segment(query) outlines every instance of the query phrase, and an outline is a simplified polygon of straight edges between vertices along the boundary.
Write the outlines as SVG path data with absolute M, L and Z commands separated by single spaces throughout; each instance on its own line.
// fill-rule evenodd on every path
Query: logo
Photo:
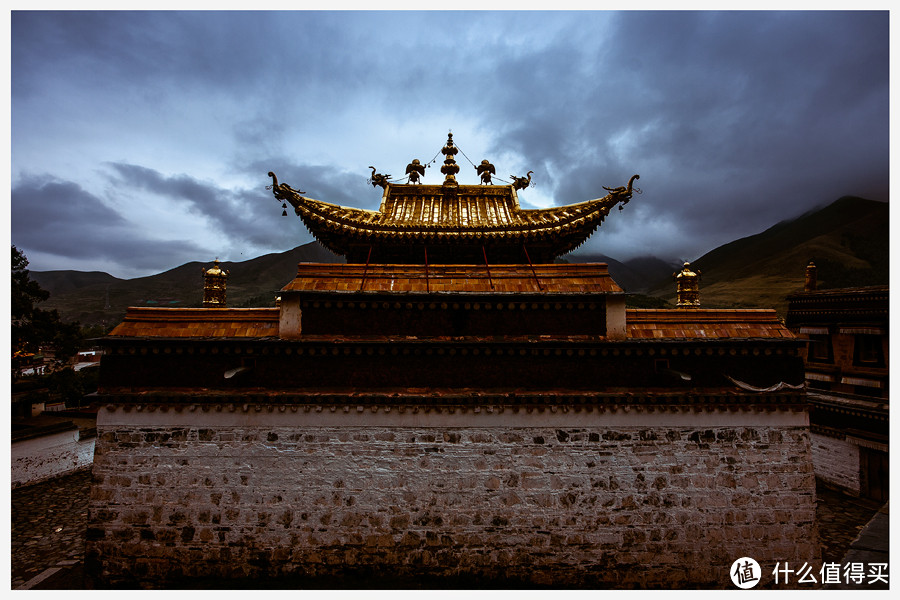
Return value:
M 735 560 L 730 569 L 730 573 L 731 579 L 735 586 L 742 589 L 749 589 L 754 587 L 760 582 L 761 570 L 760 566 L 754 559 L 747 557 L 743 557 Z

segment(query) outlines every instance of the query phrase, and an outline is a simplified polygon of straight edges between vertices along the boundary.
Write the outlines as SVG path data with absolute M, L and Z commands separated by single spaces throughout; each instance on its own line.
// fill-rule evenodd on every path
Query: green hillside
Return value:
M 761 233 L 723 245 L 692 262 L 692 266 L 701 271 L 701 304 L 711 307 L 771 307 L 783 312 L 786 308 L 785 296 L 803 288 L 806 266 L 811 259 L 817 264 L 819 289 L 888 284 L 889 231 L 888 204 L 854 197 L 843 197 L 824 208 L 778 224 Z M 669 278 L 653 287 L 652 295 L 668 298 L 674 297 L 674 285 Z
M 701 304 L 708 307 L 741 307 L 786 309 L 785 296 L 802 288 L 806 264 L 812 259 L 818 264 L 819 288 L 888 284 L 889 231 L 888 204 L 845 196 L 825 208 L 780 223 L 759 234 L 743 238 L 717 248 L 691 263 L 701 271 Z M 154 276 L 123 280 L 104 273 L 67 271 L 30 272 L 33 279 L 52 295 L 41 307 L 58 310 L 64 320 L 111 326 L 121 321 L 128 306 L 197 307 L 202 303 L 203 272 L 211 263 L 191 262 Z M 253 306 L 272 306 L 276 293 L 295 276 L 298 262 L 344 262 L 315 241 L 286 252 L 269 254 L 242 262 L 219 263 L 228 271 L 228 305 L 232 307 Z M 620 262 L 604 255 L 572 254 L 563 258 L 569 262 L 606 262 L 614 279 L 629 293 L 648 291 L 650 297 L 633 294 L 630 306 L 657 306 L 675 297 L 671 273 L 677 269 L 659 258 L 646 257 Z
M 643 294 L 649 289 L 651 285 L 675 271 L 677 263 L 668 263 L 656 257 L 650 256 L 638 257 L 621 262 L 603 254 L 575 253 L 564 255 L 563 259 L 571 263 L 589 263 L 594 262 L 607 264 L 610 275 L 619 286 L 629 293 Z
M 31 272 L 31 277 L 52 294 L 41 306 L 46 309 L 57 309 L 65 321 L 78 321 L 85 325 L 99 324 L 111 326 L 121 322 L 128 306 L 187 307 L 200 307 L 203 299 L 203 273 L 212 263 L 191 262 L 155 275 L 125 280 L 116 278 L 104 273 L 86 273 L 74 271 L 59 271 Z M 277 292 L 294 277 L 298 262 L 343 262 L 342 258 L 333 254 L 315 241 L 285 252 L 269 254 L 243 262 L 221 262 L 219 267 L 229 271 L 227 304 L 232 307 L 251 306 L 272 306 Z

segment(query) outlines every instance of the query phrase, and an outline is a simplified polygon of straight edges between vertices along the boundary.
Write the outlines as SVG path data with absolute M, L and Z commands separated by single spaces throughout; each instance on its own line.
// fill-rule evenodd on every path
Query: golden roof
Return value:
M 486 248 L 486 260 L 493 262 L 526 262 L 525 258 L 510 253 L 509 247 L 520 253 L 523 245 L 533 249 L 532 262 L 547 262 L 578 247 L 594 232 L 614 206 L 627 203 L 631 199 L 634 176 L 628 184 L 610 191 L 605 197 L 577 204 L 534 210 L 521 209 L 514 185 L 442 185 L 386 184 L 380 208 L 376 211 L 340 206 L 305 197 L 286 184 L 280 184 L 271 172 L 275 197 L 290 203 L 314 236 L 333 252 L 348 257 L 348 262 L 364 262 L 366 248 L 396 248 L 390 259 L 400 262 L 422 262 L 423 253 L 419 250 L 412 261 L 398 259 L 397 249 L 404 247 L 400 254 L 412 252 L 410 245 L 424 246 L 429 253 L 440 252 L 441 247 L 452 247 L 454 252 L 446 251 L 439 262 L 480 262 L 482 249 Z M 500 256 L 490 257 L 491 249 L 500 252 Z
M 279 313 L 276 308 L 161 308 L 129 307 L 124 320 L 109 333 L 109 337 L 200 338 L 248 338 L 277 337 Z
M 395 294 L 437 293 L 450 292 L 461 294 L 547 293 L 552 294 L 622 294 L 622 289 L 610 278 L 606 264 L 571 264 L 537 265 L 532 269 L 527 265 L 444 265 L 400 265 L 318 264 L 300 263 L 296 278 L 283 288 L 282 292 L 309 292 L 326 291 L 331 293 L 388 292 Z
M 796 338 L 781 321 L 775 311 L 770 309 L 699 309 L 684 311 L 668 309 L 626 309 L 627 337 L 633 339 L 736 339 L 777 338 L 791 339 Z

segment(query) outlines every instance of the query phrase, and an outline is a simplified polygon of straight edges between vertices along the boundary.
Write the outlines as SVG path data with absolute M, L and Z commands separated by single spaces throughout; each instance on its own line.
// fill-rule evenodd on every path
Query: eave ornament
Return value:
M 534 171 L 528 171 L 527 177 L 518 177 L 514 175 L 509 175 L 513 181 L 513 188 L 517 190 L 523 190 L 530 186 L 528 185 L 533 185 L 531 181 L 531 175 Z
M 419 159 L 414 159 L 406 168 L 406 173 L 409 177 L 409 184 L 418 184 L 421 176 L 424 176 L 426 167 L 420 163 Z
M 376 168 L 372 166 L 368 166 L 372 170 L 372 174 L 369 180 L 373 187 L 380 186 L 386 190 L 388 184 L 390 183 L 391 175 L 387 175 L 376 173 Z
M 486 185 L 492 185 L 491 175 L 496 175 L 496 170 L 493 164 L 491 164 L 487 159 L 483 159 L 480 165 L 476 166 L 476 171 L 480 177 L 481 184 Z
M 621 203 L 619 206 L 619 211 L 623 210 L 624 205 L 631 199 L 633 193 L 642 193 L 639 188 L 633 188 L 633 183 L 635 180 L 641 178 L 636 174 L 631 178 L 626 186 L 621 186 L 614 188 L 603 186 L 604 189 L 610 192 L 610 196 L 617 196 L 622 198 Z
M 270 171 L 267 175 L 273 179 L 273 184 L 269 186 L 265 189 L 272 189 L 276 200 L 281 201 L 283 210 L 282 216 L 287 216 L 287 201 L 296 195 L 305 194 L 306 192 L 292 188 L 287 184 L 279 184 L 274 173 Z M 295 212 L 299 217 L 300 213 L 299 208 L 295 204 Z

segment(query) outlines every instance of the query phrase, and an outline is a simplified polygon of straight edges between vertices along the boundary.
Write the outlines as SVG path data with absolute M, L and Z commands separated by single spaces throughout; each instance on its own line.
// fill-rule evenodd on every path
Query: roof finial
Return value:
M 444 164 L 441 168 L 441 172 L 446 175 L 443 185 L 448 186 L 454 186 L 458 185 L 454 175 L 459 172 L 460 168 L 456 163 L 454 156 L 460 151 L 453 145 L 452 132 L 448 134 L 448 139 L 446 145 L 440 150 L 445 156 Z
M 226 308 L 226 282 L 229 272 L 220 269 L 218 258 L 216 258 L 213 267 L 204 271 L 204 297 L 202 305 L 206 308 Z
M 699 297 L 699 289 L 700 271 L 692 269 L 689 262 L 685 262 L 681 271 L 677 272 L 673 275 L 676 283 L 677 305 L 680 308 L 698 308 L 700 304 Z
M 817 287 L 817 268 L 814 262 L 811 260 L 806 268 L 805 278 L 805 282 L 804 291 L 816 291 Z

